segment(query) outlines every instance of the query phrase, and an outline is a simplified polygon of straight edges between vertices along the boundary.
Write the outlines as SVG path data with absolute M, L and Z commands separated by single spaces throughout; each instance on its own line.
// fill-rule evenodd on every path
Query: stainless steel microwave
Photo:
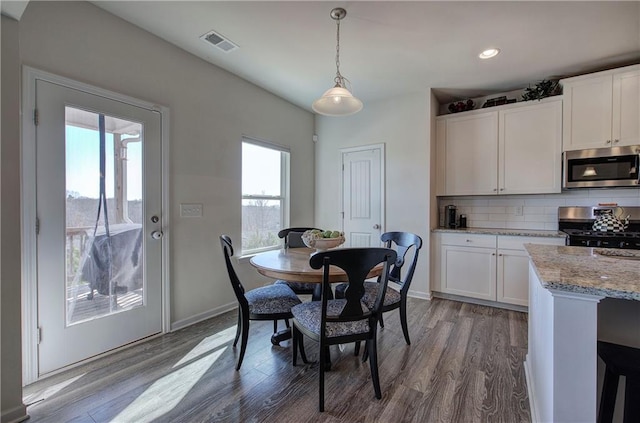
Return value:
M 632 146 L 570 151 L 564 152 L 563 183 L 563 188 L 620 187 L 638 187 L 640 182 L 639 174 L 640 162 L 640 145 Z

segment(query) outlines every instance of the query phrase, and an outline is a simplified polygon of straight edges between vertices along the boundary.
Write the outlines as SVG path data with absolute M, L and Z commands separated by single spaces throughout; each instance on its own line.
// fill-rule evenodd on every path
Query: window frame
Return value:
M 242 209 L 244 200 L 255 200 L 280 201 L 280 227 L 285 228 L 289 226 L 290 218 L 290 159 L 291 153 L 289 148 L 275 143 L 246 136 L 242 136 L 242 148 L 245 143 L 276 151 L 280 153 L 280 196 L 268 195 L 260 195 L 256 194 L 244 195 L 241 182 L 241 215 L 243 217 Z M 244 227 L 244 223 L 241 216 L 241 248 L 240 256 L 251 256 L 266 251 L 276 250 L 281 248 L 281 244 L 266 247 L 250 249 L 246 249 L 242 243 Z M 241 159 L 241 175 L 244 179 L 244 161 Z

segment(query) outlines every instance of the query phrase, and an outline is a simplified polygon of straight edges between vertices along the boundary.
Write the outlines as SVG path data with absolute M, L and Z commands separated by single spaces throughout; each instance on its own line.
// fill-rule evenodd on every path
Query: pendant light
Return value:
M 335 20 L 337 25 L 336 69 L 335 86 L 326 91 L 323 95 L 312 104 L 312 109 L 319 114 L 329 116 L 346 116 L 354 114 L 360 111 L 363 107 L 363 103 L 358 98 L 354 97 L 345 84 L 350 82 L 340 74 L 340 61 L 339 57 L 340 49 L 340 22 L 346 15 L 346 10 L 342 8 L 333 8 L 330 14 L 331 18 Z

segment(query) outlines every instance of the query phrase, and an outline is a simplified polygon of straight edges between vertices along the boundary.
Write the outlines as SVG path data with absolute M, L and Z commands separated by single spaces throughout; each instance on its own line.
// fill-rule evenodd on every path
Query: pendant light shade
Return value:
M 338 86 L 336 86 L 326 91 L 321 98 L 317 99 L 312 105 L 312 109 L 317 113 L 328 116 L 346 116 L 354 114 L 360 111 L 363 107 L 362 101 L 352 95 L 350 91 L 345 88 Z
M 354 114 L 360 111 L 363 107 L 363 103 L 358 98 L 354 97 L 350 90 L 346 87 L 347 79 L 340 74 L 340 61 L 339 57 L 340 45 L 340 20 L 346 16 L 346 10 L 341 8 L 334 8 L 331 12 L 331 17 L 336 21 L 337 27 L 336 64 L 336 75 L 334 79 L 335 86 L 326 91 L 320 98 L 313 102 L 312 109 L 319 114 L 329 116 L 346 116 Z

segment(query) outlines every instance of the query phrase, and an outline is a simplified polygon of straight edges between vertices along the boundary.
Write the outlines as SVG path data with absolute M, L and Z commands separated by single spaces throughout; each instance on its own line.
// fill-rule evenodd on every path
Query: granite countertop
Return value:
M 632 250 L 544 245 L 532 244 L 524 244 L 525 248 L 529 254 L 538 277 L 545 288 L 616 298 L 640 301 L 640 250 Z
M 553 230 L 538 230 L 516 229 L 490 228 L 474 228 L 454 229 L 439 227 L 432 230 L 433 232 L 459 233 L 492 235 L 515 236 L 551 237 L 565 238 L 566 234 L 562 232 Z

